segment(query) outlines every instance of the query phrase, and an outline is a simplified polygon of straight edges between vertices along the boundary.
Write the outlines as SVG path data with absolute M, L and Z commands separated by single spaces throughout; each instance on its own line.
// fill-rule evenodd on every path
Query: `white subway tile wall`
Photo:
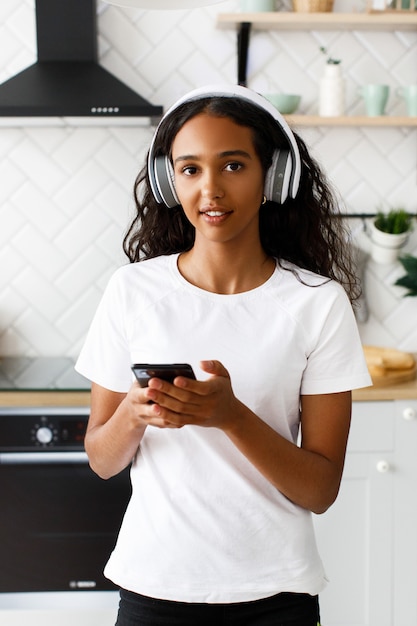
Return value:
M 77 355 L 108 277 L 119 266 L 127 261 L 121 250 L 122 237 L 133 211 L 132 189 L 135 176 L 142 165 L 152 134 L 152 128 L 110 126 L 105 121 L 103 127 L 57 126 L 0 126 L 0 355 Z M 232 0 L 203 9 L 160 12 L 118 8 L 98 1 L 99 55 L 101 64 L 154 104 L 168 105 L 191 88 L 214 82 L 236 83 L 236 31 L 216 29 L 216 13 L 238 11 L 240 0 Z M 417 32 L 314 31 L 310 32 L 257 31 L 252 34 L 247 84 L 260 92 L 280 91 L 302 93 L 300 113 L 317 113 L 318 83 L 326 61 L 318 48 L 325 45 L 333 57 L 340 58 L 346 82 L 346 113 L 358 116 L 365 111 L 357 87 L 368 82 L 384 82 L 392 87 L 386 114 L 405 115 L 405 103 L 394 94 L 397 87 L 417 81 Z M 340 193 L 342 203 L 348 212 L 373 212 L 381 206 L 403 206 L 410 211 L 417 211 L 417 130 L 412 128 L 302 128 L 298 129 Z M 417 298 L 403 298 L 403 291 L 392 283 L 403 273 L 400 265 L 381 266 L 368 261 L 364 287 L 370 313 L 368 321 L 359 325 L 363 341 L 417 352 Z M 10 0 L 0 5 L 0 82 L 5 80 L 36 60 L 34 0 Z M 361 219 L 351 221 L 353 242 L 368 250 L 369 244 Z M 365 11 L 365 0 L 335 0 L 335 11 Z M 417 254 L 417 232 L 413 233 L 404 250 Z

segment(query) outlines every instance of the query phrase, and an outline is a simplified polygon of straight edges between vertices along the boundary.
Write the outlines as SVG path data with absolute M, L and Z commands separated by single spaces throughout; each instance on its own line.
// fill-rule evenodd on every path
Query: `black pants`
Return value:
M 319 626 L 320 619 L 318 597 L 306 594 L 290 593 L 283 593 L 264 599 L 248 602 L 225 604 L 186 603 L 155 599 L 121 590 L 118 616 L 116 626 Z

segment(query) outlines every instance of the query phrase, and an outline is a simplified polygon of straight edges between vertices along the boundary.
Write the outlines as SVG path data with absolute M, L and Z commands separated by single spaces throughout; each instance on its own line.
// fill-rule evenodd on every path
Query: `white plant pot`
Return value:
M 375 227 L 374 222 L 371 225 L 370 237 L 371 241 L 371 257 L 376 263 L 387 264 L 394 263 L 397 259 L 401 249 L 407 242 L 409 234 L 408 232 L 397 234 L 386 233 L 381 231 Z

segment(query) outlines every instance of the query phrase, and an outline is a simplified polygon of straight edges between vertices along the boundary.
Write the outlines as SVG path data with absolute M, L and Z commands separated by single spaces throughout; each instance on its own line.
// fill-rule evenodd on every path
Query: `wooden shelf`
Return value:
M 219 14 L 217 20 L 218 27 L 223 28 L 238 27 L 244 23 L 250 23 L 254 29 L 263 30 L 267 29 L 284 30 L 341 30 L 412 31 L 417 29 L 417 12 L 363 13 L 339 13 L 331 12 L 327 13 L 273 12 L 255 13 L 235 12 L 237 13 Z
M 294 114 L 285 116 L 288 122 L 295 127 L 306 126 L 332 126 L 339 127 L 343 126 L 350 127 L 363 127 L 367 126 L 372 127 L 417 127 L 417 117 L 399 116 L 386 116 L 370 117 L 365 115 L 361 116 L 322 117 L 317 115 L 300 115 Z
M 276 11 L 255 13 L 247 12 L 239 12 L 217 15 L 217 26 L 221 28 L 236 28 L 238 32 L 238 69 L 237 83 L 245 86 L 247 82 L 247 62 L 251 29 L 266 30 L 334 30 L 400 31 L 417 31 L 417 11 L 412 11 L 357 13 L 313 12 L 309 13 Z M 383 116 L 374 118 L 366 116 L 347 116 L 332 118 L 308 115 L 287 116 L 290 122 L 298 126 L 336 126 L 413 127 L 417 126 L 417 117 L 405 117 Z

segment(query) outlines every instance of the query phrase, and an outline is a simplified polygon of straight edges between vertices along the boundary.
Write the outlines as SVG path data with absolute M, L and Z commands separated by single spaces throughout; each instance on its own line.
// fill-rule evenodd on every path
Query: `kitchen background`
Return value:
M 101 125 L 57 125 L 55 120 L 33 120 L 25 126 L 0 118 L 0 355 L 51 356 L 76 356 L 107 280 L 115 268 L 127 261 L 121 250 L 122 235 L 133 212 L 132 189 L 136 173 L 141 166 L 154 129 L 140 120 L 126 127 L 104 119 Z M 98 1 L 99 55 L 101 64 L 152 103 L 166 107 L 188 90 L 209 83 L 236 83 L 236 31 L 216 28 L 217 13 L 239 11 L 239 0 L 229 0 L 219 5 L 203 9 L 164 12 L 117 8 Z M 340 58 L 346 82 L 346 113 L 354 115 L 364 114 L 364 106 L 356 87 L 369 82 L 386 83 L 392 87 L 386 113 L 405 115 L 405 103 L 394 94 L 397 87 L 417 82 L 417 32 L 316 31 L 304 32 L 257 31 L 252 36 L 249 60 L 248 85 L 262 93 L 278 91 L 303 94 L 299 112 L 317 114 L 318 84 L 326 63 L 319 46 L 326 46 L 333 57 Z M 414 214 L 417 210 L 417 128 L 326 127 L 303 128 L 298 129 L 328 173 L 343 198 L 343 208 L 350 213 L 373 213 L 379 208 L 402 206 Z M 402 289 L 392 284 L 403 272 L 400 264 L 378 265 L 369 259 L 364 273 L 364 291 L 369 312 L 368 321 L 359 323 L 363 342 L 417 352 L 417 298 L 404 298 Z M 0 79 L 1 83 L 36 60 L 34 0 L 2 0 L 0 7 Z M 353 241 L 366 251 L 370 245 L 361 219 L 350 220 Z M 335 0 L 334 11 L 365 11 L 364 0 Z M 417 223 L 404 251 L 417 253 Z

